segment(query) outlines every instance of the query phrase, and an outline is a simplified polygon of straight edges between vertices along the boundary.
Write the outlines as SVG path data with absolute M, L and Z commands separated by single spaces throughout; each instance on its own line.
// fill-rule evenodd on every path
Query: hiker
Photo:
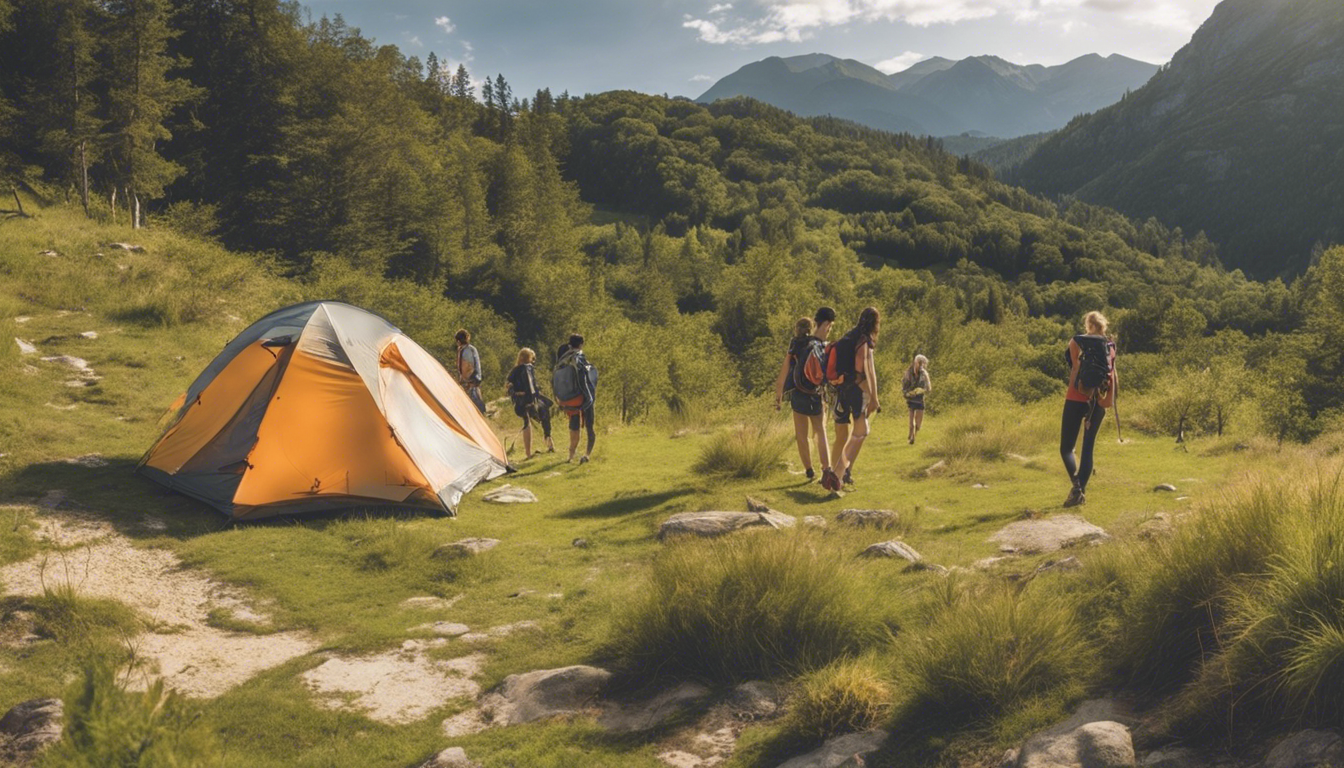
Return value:
M 457 366 L 459 378 L 459 382 L 479 411 L 484 415 L 486 408 L 480 392 L 480 385 L 483 380 L 479 352 L 470 342 L 471 338 L 470 332 L 462 328 L 456 332 L 455 337 L 457 348 Z
M 584 336 L 576 334 L 570 336 L 567 344 L 561 346 L 557 352 L 558 360 L 553 376 L 553 392 L 557 402 L 569 416 L 570 441 L 568 462 L 573 463 L 580 439 L 581 426 L 587 430 L 587 448 L 578 463 L 584 464 L 589 461 L 595 443 L 594 410 L 597 371 L 586 358 L 583 352 Z
M 1070 371 L 1061 427 L 1060 453 L 1072 484 L 1071 490 L 1063 506 L 1067 508 L 1085 504 L 1087 484 L 1093 470 L 1093 453 L 1097 436 L 1108 409 L 1114 406 L 1118 387 L 1118 379 L 1115 369 L 1116 345 L 1107 335 L 1108 321 L 1101 312 L 1091 311 L 1084 318 L 1085 333 L 1073 337 L 1068 344 L 1065 357 Z M 1080 431 L 1084 433 L 1081 460 L 1076 462 L 1074 453 Z
M 776 409 L 780 411 L 785 393 L 789 395 L 798 450 L 808 481 L 815 479 L 815 472 L 811 459 L 808 441 L 809 426 L 816 442 L 818 457 L 822 467 L 822 486 L 828 489 L 839 485 L 831 464 L 825 426 L 824 404 L 820 387 L 824 382 L 824 366 L 823 359 L 825 339 L 829 334 L 835 318 L 835 311 L 827 306 L 817 311 L 814 319 L 800 318 L 795 325 L 794 336 L 786 353 L 776 385 Z M 816 361 L 816 377 L 813 381 L 806 378 L 805 364 L 810 356 Z
M 929 362 L 924 355 L 918 353 L 902 379 L 902 391 L 907 403 L 909 414 L 909 430 L 908 441 L 910 445 L 914 445 L 918 433 L 921 429 L 925 407 L 924 397 L 932 389 L 927 367 Z
M 548 452 L 555 452 L 551 434 L 551 419 L 550 410 L 552 402 L 540 393 L 536 383 L 534 365 L 536 354 L 531 348 L 520 348 L 515 366 L 508 375 L 508 393 L 513 403 L 515 414 L 523 419 L 523 427 L 522 434 L 526 460 L 536 455 L 532 452 L 532 434 L 531 421 L 535 419 L 541 423 L 544 439 Z
M 875 343 L 879 332 L 880 318 L 879 312 L 874 306 L 862 310 L 857 326 L 834 344 L 828 356 L 828 377 L 834 367 L 837 400 L 835 408 L 836 440 L 832 450 L 835 472 L 840 475 L 844 486 L 853 486 L 852 467 L 869 432 L 869 417 L 881 411 L 874 355 Z

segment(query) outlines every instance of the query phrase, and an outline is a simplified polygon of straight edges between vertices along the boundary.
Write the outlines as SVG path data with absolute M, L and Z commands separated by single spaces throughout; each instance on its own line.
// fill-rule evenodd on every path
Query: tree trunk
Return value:
M 18 212 L 21 217 L 27 218 L 27 214 L 24 212 L 21 200 L 16 186 L 12 187 L 12 192 L 17 206 Z
M 133 210 L 132 219 L 132 229 L 136 230 L 140 229 L 142 225 L 141 218 L 141 208 L 138 194 L 132 191 L 128 190 L 128 203 L 132 205 Z
M 116 224 L 116 203 L 117 191 L 115 186 L 113 186 L 110 193 L 110 208 L 112 223 Z
M 1179 444 L 1184 443 L 1184 430 L 1185 416 L 1183 415 L 1179 419 L 1176 441 Z
M 80 153 L 81 177 L 81 195 L 82 205 L 87 218 L 90 213 L 89 209 L 88 182 L 88 166 L 86 149 L 87 141 L 81 140 L 79 149 Z

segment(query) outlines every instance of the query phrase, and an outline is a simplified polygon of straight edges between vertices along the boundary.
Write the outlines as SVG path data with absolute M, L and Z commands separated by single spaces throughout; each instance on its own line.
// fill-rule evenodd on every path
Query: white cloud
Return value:
M 425 47 L 423 43 L 418 36 L 409 36 L 408 43 L 416 47 L 421 48 Z
M 686 16 L 681 26 L 695 31 L 701 41 L 714 44 L 750 45 L 783 41 L 796 42 L 809 38 L 816 30 L 858 23 L 897 22 L 924 27 L 941 24 L 952 24 L 1004 15 L 1023 23 L 1049 23 L 1059 26 L 1078 23 L 1082 14 L 1113 14 L 1133 24 L 1176 30 L 1194 31 L 1219 0 L 751 0 L 751 13 L 740 7 L 730 20 L 723 13 L 732 7 L 728 4 L 716 4 L 710 10 L 711 19 Z
M 907 69 L 913 65 L 927 58 L 924 54 L 912 51 L 907 51 L 899 55 L 879 62 L 872 66 L 885 74 L 893 74 Z
M 721 3 L 711 6 L 708 12 L 711 15 L 720 14 L 730 10 L 734 7 L 732 3 Z
M 715 78 L 712 76 L 704 74 L 698 74 L 689 78 L 689 82 L 709 82 L 714 80 Z
M 455 30 L 455 26 L 448 16 L 440 16 L 434 19 L 434 23 L 446 34 L 452 34 Z

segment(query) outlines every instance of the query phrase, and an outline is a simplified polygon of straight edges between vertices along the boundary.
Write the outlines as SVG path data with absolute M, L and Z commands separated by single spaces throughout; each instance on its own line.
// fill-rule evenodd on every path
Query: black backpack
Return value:
M 1090 398 L 1104 396 L 1110 389 L 1112 366 L 1110 351 L 1112 344 L 1103 337 L 1087 335 L 1078 335 L 1074 339 L 1080 350 L 1078 373 L 1074 383 L 1078 390 Z
M 843 336 L 836 342 L 828 347 L 825 352 L 826 358 L 826 376 L 829 382 L 837 387 L 843 384 L 853 383 L 856 372 L 854 364 L 860 332 L 857 327 Z

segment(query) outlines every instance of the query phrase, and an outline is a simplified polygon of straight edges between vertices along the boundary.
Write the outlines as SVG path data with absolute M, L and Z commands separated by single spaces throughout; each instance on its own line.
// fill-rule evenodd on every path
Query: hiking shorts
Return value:
M 793 411 L 798 414 L 811 417 L 822 415 L 824 407 L 821 394 L 809 395 L 795 389 L 790 391 L 790 404 Z
M 924 402 L 922 398 L 907 398 L 906 402 L 909 410 L 912 411 L 925 411 L 925 406 Z
M 585 427 L 590 433 L 593 431 L 594 410 L 591 404 L 582 409 L 579 413 L 575 413 L 569 416 L 569 427 L 570 431 L 576 432 Z
M 837 397 L 834 412 L 834 419 L 836 424 L 850 424 L 853 417 L 864 417 L 868 397 L 866 392 L 857 385 L 844 385 L 837 389 Z

